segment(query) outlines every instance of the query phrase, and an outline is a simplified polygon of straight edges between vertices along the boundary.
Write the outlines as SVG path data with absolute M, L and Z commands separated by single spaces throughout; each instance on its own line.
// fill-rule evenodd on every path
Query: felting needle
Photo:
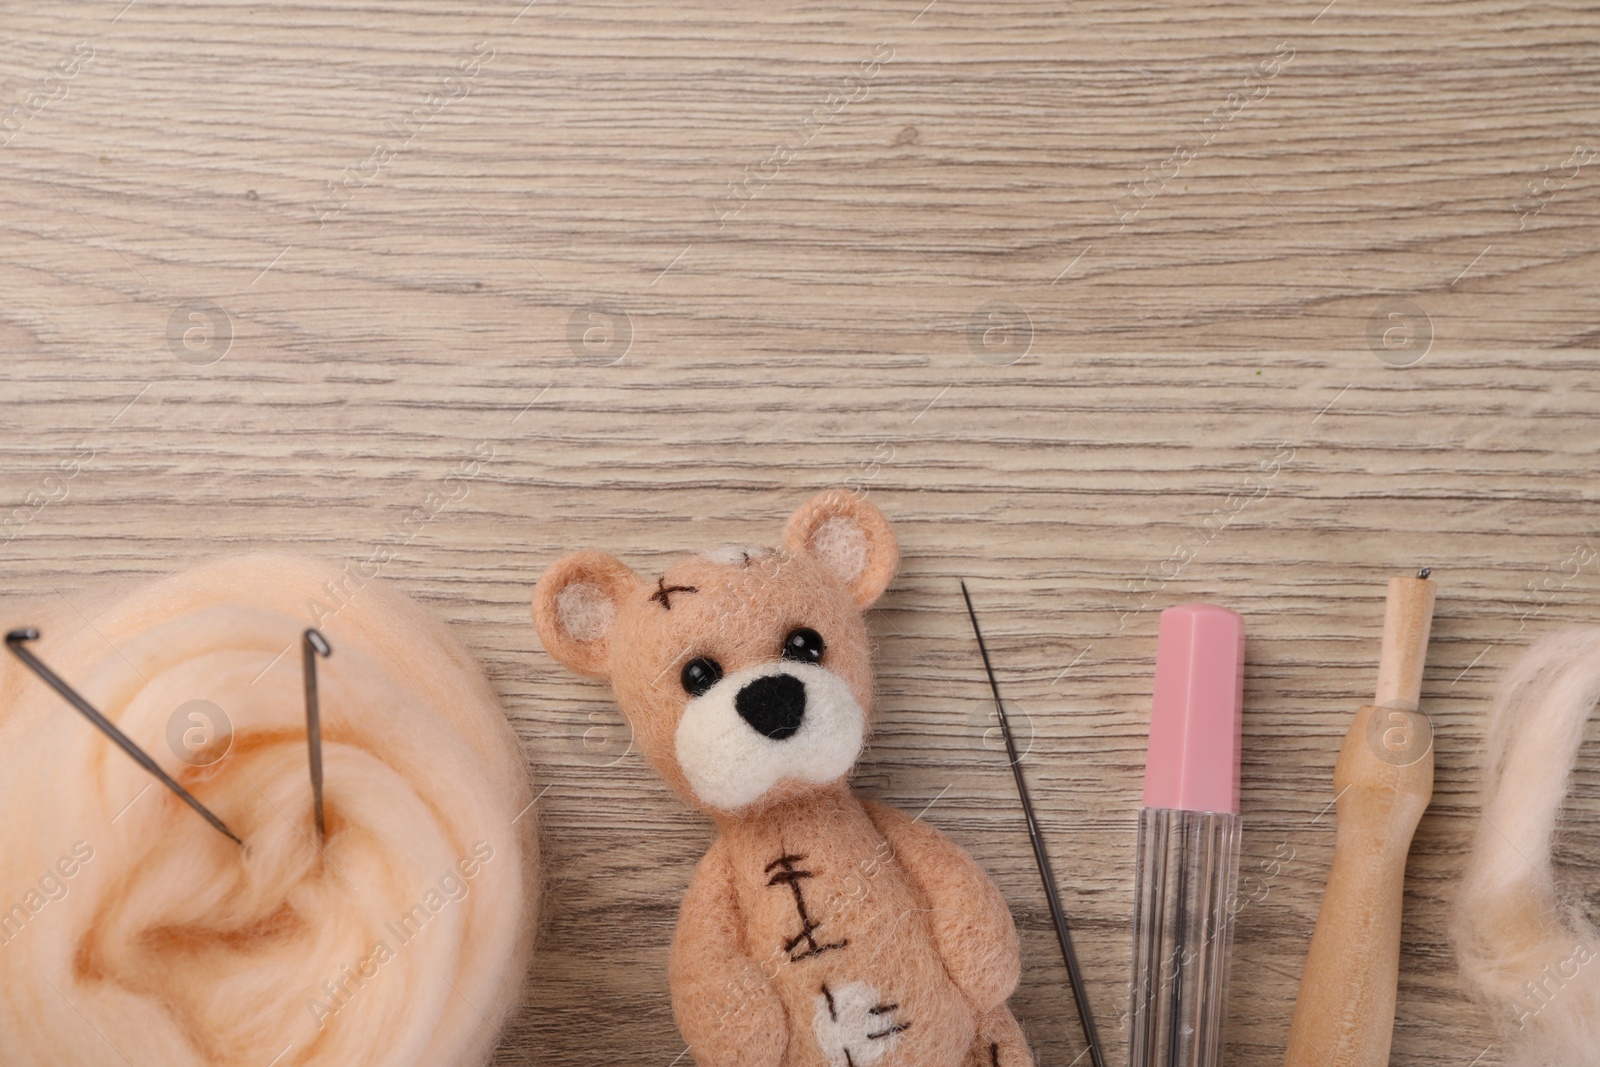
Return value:
M 52 688 L 149 773 L 187 803 L 216 829 L 239 845 L 245 845 L 222 821 L 180 784 L 163 770 L 151 757 L 76 691 L 35 656 L 23 643 L 36 640 L 41 636 L 37 629 L 30 627 L 7 632 L 5 639 L 6 647 L 43 681 Z
M 960 585 L 993 696 L 997 716 L 1005 743 L 1038 868 L 1067 971 L 1074 1000 L 1094 1067 L 1106 1067 L 1084 984 L 1042 835 L 1037 823 L 1020 764 L 1020 759 L 999 692 L 996 678 L 964 578 Z
M 324 636 L 315 628 L 309 628 L 303 632 L 302 648 L 303 674 L 310 775 L 312 784 L 315 822 L 319 843 L 326 837 L 323 797 L 323 779 L 322 748 L 316 666 L 316 656 L 328 657 L 333 651 Z

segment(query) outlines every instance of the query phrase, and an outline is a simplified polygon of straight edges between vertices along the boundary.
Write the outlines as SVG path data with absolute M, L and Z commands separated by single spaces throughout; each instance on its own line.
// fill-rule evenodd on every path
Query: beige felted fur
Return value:
M 679 1026 L 700 1067 L 1023 1067 L 1034 1061 L 1006 1002 L 1020 976 L 1017 938 L 1005 901 L 974 860 L 925 822 L 852 796 L 846 780 L 867 735 L 874 688 L 864 613 L 884 592 L 898 563 L 894 536 L 880 511 L 860 496 L 829 491 L 806 502 L 788 521 L 784 551 L 733 545 L 679 561 L 656 579 L 643 579 L 603 552 L 578 552 L 553 564 L 537 584 L 532 613 L 546 649 L 575 671 L 608 679 L 645 755 L 668 785 L 716 820 L 719 835 L 697 869 L 682 907 L 671 960 L 672 996 Z

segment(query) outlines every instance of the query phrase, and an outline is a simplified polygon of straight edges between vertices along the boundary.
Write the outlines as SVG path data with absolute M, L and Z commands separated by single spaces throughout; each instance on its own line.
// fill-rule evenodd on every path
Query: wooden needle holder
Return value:
M 1334 858 L 1302 978 L 1287 1047 L 1285 1067 L 1387 1067 L 1396 1005 L 1406 859 L 1417 826 L 1431 798 L 1433 785 L 1432 723 L 1418 708 L 1434 605 L 1434 585 L 1425 571 L 1415 577 L 1394 577 L 1389 582 L 1375 702 L 1358 710 L 1346 736 L 1334 772 L 1337 821 Z

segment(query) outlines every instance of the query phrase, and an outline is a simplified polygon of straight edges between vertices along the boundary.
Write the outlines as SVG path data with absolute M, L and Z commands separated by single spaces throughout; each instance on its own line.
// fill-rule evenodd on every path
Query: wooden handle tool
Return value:
M 1389 1062 L 1397 991 L 1405 867 L 1412 836 L 1433 794 L 1432 724 L 1417 708 L 1434 604 L 1434 586 L 1425 569 L 1416 577 L 1390 578 L 1375 703 L 1358 711 L 1344 741 L 1334 772 L 1337 811 L 1334 859 L 1302 977 L 1286 1052 L 1285 1067 L 1385 1067 Z

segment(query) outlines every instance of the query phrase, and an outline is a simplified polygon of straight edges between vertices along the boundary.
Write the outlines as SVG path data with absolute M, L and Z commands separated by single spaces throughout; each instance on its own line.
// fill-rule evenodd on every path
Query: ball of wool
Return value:
M 243 849 L 205 822 L 11 656 L 0 657 L 0 1054 L 7 1067 L 108 1065 L 328 1067 L 482 1065 L 492 1053 L 501 1020 L 520 998 L 537 911 L 538 865 L 531 785 L 520 747 L 493 692 L 467 651 L 421 606 L 352 570 L 275 555 L 221 561 L 155 583 L 108 607 L 81 615 L 64 604 L 26 618 L 9 611 L 6 626 L 37 625 L 43 636 L 28 646 L 244 839 Z M 327 635 L 334 655 L 318 662 L 327 837 L 317 839 L 308 766 L 299 638 L 311 624 Z

